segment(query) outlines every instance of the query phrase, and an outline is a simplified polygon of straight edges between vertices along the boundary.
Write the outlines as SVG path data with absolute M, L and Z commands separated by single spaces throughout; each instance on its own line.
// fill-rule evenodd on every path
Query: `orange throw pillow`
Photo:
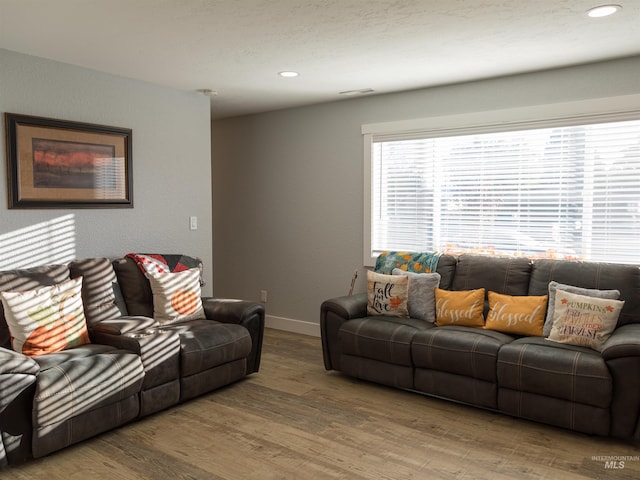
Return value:
M 483 327 L 484 323 L 483 310 L 484 306 L 485 290 L 484 288 L 468 291 L 450 291 L 436 288 L 435 292 L 436 304 L 436 326 L 453 325 L 457 325 L 475 327 Z
M 487 315 L 485 328 L 511 334 L 533 336 L 542 336 L 548 296 L 512 296 L 489 291 L 488 296 L 490 310 Z

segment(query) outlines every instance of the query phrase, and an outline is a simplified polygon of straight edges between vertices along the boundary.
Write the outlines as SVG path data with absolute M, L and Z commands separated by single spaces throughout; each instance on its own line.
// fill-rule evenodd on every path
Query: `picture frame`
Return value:
M 9 113 L 5 113 L 7 176 L 10 209 L 44 208 L 133 208 L 132 150 L 132 129 Z

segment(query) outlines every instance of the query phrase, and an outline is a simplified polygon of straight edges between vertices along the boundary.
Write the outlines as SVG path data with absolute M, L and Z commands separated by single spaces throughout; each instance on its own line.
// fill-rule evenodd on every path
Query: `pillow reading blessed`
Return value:
M 615 328 L 625 301 L 598 298 L 575 294 L 558 289 L 556 293 L 556 299 L 554 311 L 553 324 L 548 340 L 556 342 L 588 347 L 598 351 L 602 350 L 604 344 Z
M 476 327 L 484 327 L 484 322 L 483 312 L 485 292 L 484 288 L 468 291 L 451 291 L 435 288 L 436 310 L 436 326 L 452 325 L 456 325 Z
M 588 296 L 591 297 L 613 299 L 617 300 L 620 296 L 620 290 L 603 290 L 583 288 L 571 285 L 562 284 L 555 281 L 551 281 L 548 286 L 549 295 L 547 313 L 543 331 L 543 336 L 548 336 L 552 329 L 554 313 L 556 293 L 557 289 L 563 290 L 570 293 Z
M 392 272 L 395 275 L 405 275 L 409 277 L 408 290 L 408 298 L 407 307 L 409 316 L 427 321 L 431 323 L 435 323 L 435 289 L 439 287 L 441 277 L 439 273 L 426 273 L 420 274 L 411 272 L 407 272 L 396 267 Z
M 85 344 L 90 343 L 83 307 L 81 294 L 82 284 L 82 276 L 55 285 L 22 292 L 0 292 L 0 296 L 4 310 L 7 323 L 12 339 L 12 348 L 16 351 L 32 357 L 64 350 Z
M 407 307 L 408 295 L 408 283 L 409 277 L 402 275 L 388 275 L 367 271 L 367 286 L 368 296 L 367 311 L 368 315 L 382 315 L 402 317 L 409 316 Z
M 201 297 L 200 271 L 197 267 L 184 271 L 168 273 L 159 273 L 147 272 L 147 278 L 149 279 L 153 296 L 154 318 L 162 324 L 166 324 L 185 320 L 205 318 Z
M 512 296 L 489 291 L 488 295 L 489 305 L 489 310 L 484 328 L 517 335 L 542 336 L 547 302 L 547 296 Z

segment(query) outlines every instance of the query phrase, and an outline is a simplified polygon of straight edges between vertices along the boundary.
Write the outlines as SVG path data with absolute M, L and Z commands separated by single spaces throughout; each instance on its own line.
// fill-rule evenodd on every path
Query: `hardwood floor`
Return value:
M 222 479 L 229 480 L 310 479 L 389 480 L 412 479 L 640 479 L 640 445 L 579 434 L 412 393 L 358 381 L 334 372 L 326 372 L 322 365 L 320 339 L 267 329 L 261 371 L 234 385 L 107 433 L 39 460 L 0 472 L 0 478 L 61 480 L 112 479 Z M 629 457 L 614 465 L 595 457 L 607 457 Z

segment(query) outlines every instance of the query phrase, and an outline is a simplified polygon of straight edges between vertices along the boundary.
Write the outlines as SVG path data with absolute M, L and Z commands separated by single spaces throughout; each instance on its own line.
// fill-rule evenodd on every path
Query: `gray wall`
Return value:
M 204 259 L 208 282 L 204 294 L 212 292 L 212 241 L 210 107 L 209 99 L 195 93 L 179 91 L 0 49 L 0 111 L 131 128 L 133 132 L 133 153 L 134 209 L 8 210 L 4 146 L 0 151 L 1 176 L 0 181 L 0 269 L 19 267 L 94 256 L 118 257 L 130 252 L 186 253 Z M 199 226 L 197 231 L 189 231 L 189 218 L 192 214 L 198 216 Z
M 574 101 L 640 93 L 640 56 L 596 64 L 394 94 L 371 96 L 346 101 L 215 121 L 212 128 L 213 175 L 214 271 L 215 295 L 258 300 L 260 290 L 268 290 L 267 312 L 273 324 L 288 329 L 309 332 L 317 331 L 320 304 L 325 298 L 347 294 L 354 269 L 360 270 L 356 291 L 365 291 L 363 260 L 363 155 L 362 124 Z

